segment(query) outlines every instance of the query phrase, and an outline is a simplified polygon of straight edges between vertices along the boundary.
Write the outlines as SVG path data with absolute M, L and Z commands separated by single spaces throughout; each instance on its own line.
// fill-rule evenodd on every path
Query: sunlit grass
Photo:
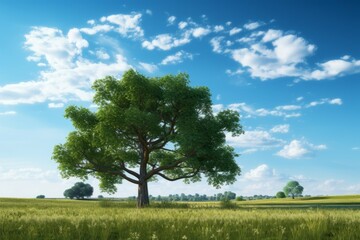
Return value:
M 162 239 L 166 240 L 177 239 L 222 239 L 356 239 L 360 239 L 360 210 L 324 209 L 311 208 L 307 209 L 265 209 L 251 208 L 221 209 L 220 203 L 203 203 L 189 204 L 176 207 L 176 203 L 156 203 L 151 207 L 137 210 L 132 202 L 105 201 L 105 206 L 103 201 L 85 201 L 33 199 L 0 199 L 0 239 L 125 239 Z

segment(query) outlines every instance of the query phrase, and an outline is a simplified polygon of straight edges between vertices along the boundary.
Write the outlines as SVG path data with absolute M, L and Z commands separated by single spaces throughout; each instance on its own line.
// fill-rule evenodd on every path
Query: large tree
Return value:
M 96 112 L 83 107 L 71 106 L 66 109 L 65 117 L 71 120 L 75 130 L 69 134 L 65 143 L 55 146 L 53 154 L 53 159 L 58 162 L 60 171 L 64 177 L 76 176 L 85 179 L 90 175 L 99 179 L 102 190 L 113 194 L 116 190 L 116 185 L 125 180 L 138 185 L 138 208 L 149 204 L 148 182 L 159 177 L 172 181 L 183 179 L 186 183 L 200 181 L 201 177 L 206 177 L 209 184 L 218 187 L 224 184 L 233 184 L 240 173 L 240 169 L 235 160 L 237 155 L 232 147 L 225 144 L 225 132 L 234 135 L 238 135 L 244 133 L 239 122 L 239 115 L 236 111 L 225 110 L 213 115 L 209 89 L 205 87 L 190 87 L 188 74 L 168 75 L 157 78 L 148 78 L 132 70 L 126 71 L 120 81 L 110 76 L 95 81 L 93 88 L 95 92 L 93 101 L 98 107 Z
M 299 182 L 295 181 L 289 181 L 286 186 L 285 186 L 283 190 L 284 190 L 285 195 L 290 196 L 291 196 L 293 200 L 295 196 L 297 196 L 301 195 L 304 189 L 303 186 L 300 185 Z

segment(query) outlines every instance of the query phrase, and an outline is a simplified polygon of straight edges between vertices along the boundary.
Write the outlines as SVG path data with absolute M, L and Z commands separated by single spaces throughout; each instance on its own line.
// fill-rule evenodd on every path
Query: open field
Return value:
M 319 205 L 328 203 L 335 204 L 359 204 L 359 195 L 351 197 L 333 197 L 325 199 L 293 200 L 259 200 L 239 203 L 235 209 L 221 209 L 219 203 L 165 204 L 156 203 L 151 207 L 143 209 L 137 209 L 133 207 L 133 203 L 109 201 L 87 201 L 65 200 L 31 199 L 0 199 L 0 239 L 120 239 L 200 239 L 298 239 L 360 239 L 360 209 L 331 209 L 311 208 L 295 209 L 267 208 L 263 209 L 258 206 L 279 204 L 291 206 L 297 206 L 291 203 L 314 201 Z

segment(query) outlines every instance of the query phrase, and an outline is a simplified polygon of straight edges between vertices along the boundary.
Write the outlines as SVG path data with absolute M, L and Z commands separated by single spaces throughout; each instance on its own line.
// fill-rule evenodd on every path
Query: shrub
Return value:
M 45 195 L 39 195 L 35 197 L 38 199 L 44 199 L 45 197 Z
M 286 198 L 286 196 L 284 192 L 280 191 L 278 193 L 277 191 L 276 198 Z
M 220 203 L 220 208 L 225 209 L 234 209 L 238 207 L 237 204 L 228 199 L 224 198 L 226 199 L 223 199 Z

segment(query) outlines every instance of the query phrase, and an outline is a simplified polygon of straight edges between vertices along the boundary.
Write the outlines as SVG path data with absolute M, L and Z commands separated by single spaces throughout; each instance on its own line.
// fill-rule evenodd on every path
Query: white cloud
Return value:
M 319 64 L 319 69 L 313 71 L 303 78 L 305 80 L 320 80 L 329 79 L 350 74 L 359 73 L 360 71 L 360 60 L 356 60 L 354 59 L 350 60 L 349 58 L 338 59 L 332 60 Z
M 244 71 L 245 70 L 239 69 L 238 69 L 234 71 L 233 71 L 229 69 L 228 69 L 224 72 L 230 76 L 239 75 L 243 73 Z
M 222 104 L 216 104 L 212 105 L 212 110 L 215 115 L 221 111 L 224 110 L 224 105 Z
M 188 23 L 183 21 L 179 22 L 178 25 L 179 29 L 183 29 L 188 26 Z
M 196 38 L 200 38 L 209 34 L 211 31 L 210 29 L 201 27 L 197 27 L 197 28 L 192 29 L 192 35 Z
M 274 52 L 279 62 L 283 64 L 294 64 L 304 62 L 306 57 L 311 55 L 314 51 L 315 49 L 315 45 L 309 44 L 303 38 L 295 36 L 296 35 L 286 35 L 276 39 L 273 43 L 274 47 Z
M 257 167 L 253 169 L 252 169 L 244 174 L 244 178 L 248 180 L 255 181 L 269 180 L 271 178 L 276 177 L 276 175 L 275 170 L 270 168 L 267 164 L 262 164 Z
M 106 60 L 110 58 L 109 54 L 102 50 L 97 50 L 99 51 L 95 51 L 97 52 L 95 53 L 98 58 L 102 60 Z
M 91 19 L 92 20 L 88 20 L 87 23 L 90 25 L 94 25 L 95 24 L 95 20 Z
M 301 96 L 301 97 L 296 98 L 296 101 L 299 102 L 303 100 L 305 98 Z
M 153 64 L 151 64 L 143 62 L 139 62 L 140 67 L 150 73 L 151 73 L 155 72 L 158 68 L 157 65 Z
M 254 109 L 250 106 L 245 103 L 234 103 L 228 105 L 228 108 L 237 111 L 239 111 L 243 116 L 244 117 L 248 118 L 256 116 L 260 117 L 273 116 L 289 118 L 293 117 L 297 117 L 301 116 L 301 114 L 296 112 L 291 112 L 291 111 L 296 109 L 293 109 L 288 108 L 285 106 L 279 106 L 269 110 L 269 109 L 262 108 Z M 243 115 L 243 114 L 247 114 L 248 115 Z
M 273 127 L 270 131 L 270 132 L 277 133 L 288 133 L 289 131 L 290 125 L 288 124 L 285 124 L 281 125 L 277 125 Z
M 106 22 L 106 21 L 115 25 L 117 26 L 114 30 L 120 34 L 125 37 L 142 37 L 144 34 L 144 32 L 140 25 L 142 14 L 138 13 L 128 15 L 126 14 L 118 14 L 112 15 L 105 17 L 103 17 L 99 20 L 102 22 Z
M 278 106 L 274 109 L 279 110 L 290 111 L 297 110 L 301 109 L 301 106 L 297 105 L 281 105 L 283 106 Z
M 277 155 L 284 158 L 291 159 L 307 158 L 312 156 L 313 155 L 315 151 L 323 150 L 327 149 L 326 145 L 320 144 L 322 145 L 315 145 L 308 142 L 302 139 L 303 140 L 292 140 L 289 144 L 284 146 L 278 153 L 277 151 Z
M 100 32 L 105 33 L 110 31 L 114 29 L 114 27 L 107 24 L 103 24 L 99 25 L 96 25 L 90 28 L 81 28 L 80 31 L 86 34 L 90 35 L 94 35 Z
M 252 23 L 244 24 L 244 28 L 248 30 L 253 30 L 261 26 L 262 24 L 259 22 L 250 22 Z
M 48 106 L 50 108 L 63 108 L 64 107 L 64 103 L 49 103 Z
M 241 48 L 230 51 L 232 58 L 242 66 L 247 68 L 252 77 L 256 77 L 265 80 L 283 77 L 301 77 L 304 73 L 302 69 L 298 67 L 298 65 L 305 62 L 305 58 L 311 55 L 315 51 L 315 46 L 306 42 L 303 38 L 290 34 L 281 37 L 271 42 L 272 48 L 268 48 L 268 46 L 260 42 L 254 43 L 248 43 L 249 47 Z
M 147 41 L 142 42 L 142 47 L 143 47 L 149 50 L 153 50 L 156 48 L 158 48 L 162 50 L 169 50 L 175 47 L 178 47 L 185 44 L 189 43 L 191 40 L 189 36 L 189 34 L 186 34 L 180 38 L 179 39 L 174 37 L 169 34 L 160 34 L 155 37 L 152 41 Z
M 6 171 L 1 171 L 0 174 L 0 180 L 4 181 L 9 180 L 13 181 L 22 180 L 44 180 L 50 178 L 52 178 L 57 175 L 56 171 L 50 170 L 45 170 L 38 168 L 20 168 L 16 169 L 10 169 Z
M 241 32 L 242 29 L 240 28 L 235 27 L 233 28 L 229 31 L 229 35 L 231 36 Z
M 18 114 L 14 111 L 8 111 L 4 112 L 0 112 L 0 116 L 17 115 L 15 114 Z
M 360 147 L 353 147 L 352 150 L 356 150 L 354 151 L 360 150 Z
M 222 49 L 221 43 L 224 38 L 225 37 L 215 37 L 211 39 L 210 42 L 211 45 L 213 49 L 213 52 L 220 53 L 222 53 L 223 50 Z
M 342 100 L 339 98 L 330 99 L 328 98 L 324 98 L 318 101 L 313 101 L 306 105 L 306 108 L 314 107 L 320 105 L 326 104 L 335 105 L 342 105 Z
M 270 148 L 282 146 L 285 142 L 283 140 L 279 139 L 273 137 L 269 132 L 261 130 L 254 130 L 252 131 L 245 131 L 245 134 L 243 134 L 239 136 L 232 136 L 230 133 L 226 134 L 226 139 L 228 144 L 234 147 L 245 148 L 267 149 Z
M 283 35 L 283 32 L 280 30 L 269 29 L 264 35 L 262 39 L 263 42 L 270 42 L 275 40 L 279 38 Z
M 91 85 L 94 80 L 110 75 L 113 76 L 117 76 L 131 67 L 122 55 L 118 54 L 115 62 L 108 64 L 91 62 L 85 59 L 80 59 L 75 62 L 69 62 L 69 67 L 60 68 L 58 64 L 56 69 L 49 70 L 40 72 L 39 80 L 35 81 L 30 81 L 0 86 L 0 104 L 6 105 L 25 104 L 30 104 L 48 101 L 66 102 L 72 100 L 91 101 L 93 93 L 92 94 Z
M 170 16 L 167 20 L 169 25 L 173 25 L 175 23 L 176 17 L 174 16 Z
M 193 59 L 193 55 L 182 50 L 180 51 L 179 51 L 173 55 L 170 55 L 163 59 L 161 62 L 162 65 L 175 64 L 183 62 L 184 59 Z
M 233 23 L 230 21 L 229 21 L 225 23 L 227 24 L 225 25 L 229 26 Z
M 214 30 L 212 31 L 216 32 L 216 33 L 224 30 L 224 27 L 221 25 L 216 25 L 215 27 L 214 25 Z
M 150 9 L 146 9 L 145 13 L 149 15 L 152 15 L 153 14 L 151 10 Z

